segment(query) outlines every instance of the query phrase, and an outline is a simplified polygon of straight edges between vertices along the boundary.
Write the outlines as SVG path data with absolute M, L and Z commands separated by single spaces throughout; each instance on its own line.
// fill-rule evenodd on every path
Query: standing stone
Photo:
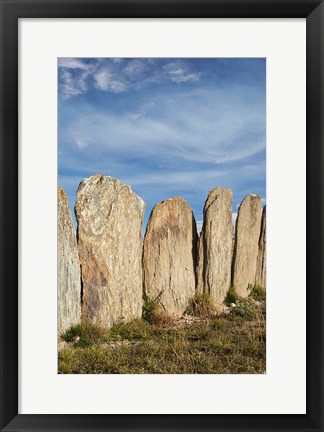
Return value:
M 259 241 L 261 222 L 261 197 L 255 194 L 250 194 L 244 198 L 239 208 L 236 224 L 235 239 L 235 244 L 233 262 L 233 268 L 232 283 L 238 295 L 242 297 L 247 297 L 255 283 L 257 259 L 259 250 Z
M 179 315 L 183 313 L 188 305 L 188 300 L 195 295 L 196 280 L 195 275 L 197 248 L 197 229 L 195 219 L 192 210 L 186 201 L 179 197 L 174 197 L 156 205 L 152 211 L 148 223 L 144 240 L 143 255 L 144 287 L 145 294 L 152 300 L 157 300 L 167 313 Z
M 261 229 L 259 241 L 259 249 L 257 261 L 257 265 L 255 285 L 262 286 L 260 287 L 266 288 L 266 206 L 264 206 L 262 213 L 261 225 Z
M 58 232 L 57 236 L 58 242 L 58 334 L 62 333 L 72 325 L 79 323 L 81 319 L 81 286 L 80 265 L 77 246 L 76 237 L 71 214 L 68 204 L 68 199 L 63 189 L 58 186 Z
M 142 237 L 141 230 L 145 206 L 144 201 L 133 192 L 130 187 L 111 177 L 100 175 L 96 175 L 81 181 L 78 189 L 75 210 L 78 223 L 78 247 L 81 265 L 83 288 L 83 300 L 82 313 L 84 318 L 103 326 L 108 327 L 121 320 L 129 321 L 142 315 L 142 270 L 141 266 L 142 246 Z
M 199 241 L 198 274 L 198 292 L 208 293 L 216 303 L 223 303 L 231 283 L 232 239 L 232 190 L 219 187 L 210 191 L 204 207 L 204 219 Z

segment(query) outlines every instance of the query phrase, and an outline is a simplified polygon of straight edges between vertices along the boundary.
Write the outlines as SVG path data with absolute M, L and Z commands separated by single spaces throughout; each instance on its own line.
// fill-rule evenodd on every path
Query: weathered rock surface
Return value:
M 195 219 L 192 210 L 186 201 L 179 197 L 174 197 L 156 205 L 152 211 L 148 223 L 144 239 L 143 252 L 144 290 L 146 295 L 151 299 L 157 299 L 167 313 L 181 315 L 188 305 L 188 300 L 195 295 L 195 287 L 196 283 L 195 272 L 197 256 L 197 229 Z
M 58 240 L 58 333 L 60 334 L 72 325 L 79 323 L 81 319 L 81 286 L 80 265 L 77 246 L 76 237 L 71 214 L 68 204 L 68 199 L 63 189 L 58 186 L 58 232 L 57 236 Z
M 208 293 L 218 303 L 223 303 L 231 283 L 232 244 L 233 243 L 232 234 L 233 230 L 232 221 L 232 190 L 219 187 L 210 191 L 204 207 L 204 218 L 203 225 L 199 240 L 198 267 L 198 283 L 197 288 L 198 292 Z
M 260 286 L 266 289 L 266 207 L 265 205 L 262 212 L 261 227 L 259 242 L 259 248 L 257 262 L 256 277 L 255 284 Z
M 250 194 L 244 198 L 239 208 L 236 224 L 235 237 L 235 242 L 233 264 L 232 283 L 237 293 L 243 297 L 247 297 L 249 293 L 249 289 L 253 287 L 255 283 L 256 274 L 257 260 L 259 249 L 259 242 L 261 222 L 261 197 L 255 194 Z
M 141 229 L 145 207 L 144 201 L 133 192 L 130 187 L 111 177 L 100 175 L 95 175 L 82 181 L 78 187 L 75 211 L 78 223 L 78 247 L 81 266 L 83 289 L 83 302 L 82 311 L 83 317 L 108 328 L 119 320 L 129 321 L 142 315 L 142 270 L 141 264 L 142 252 L 142 238 Z

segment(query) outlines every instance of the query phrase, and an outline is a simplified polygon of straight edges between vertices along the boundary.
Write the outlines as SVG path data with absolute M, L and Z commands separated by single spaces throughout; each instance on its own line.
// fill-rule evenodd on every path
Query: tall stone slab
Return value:
M 195 219 L 192 210 L 186 201 L 179 197 L 174 197 L 156 205 L 152 211 L 148 223 L 144 239 L 143 252 L 144 290 L 148 297 L 159 302 L 167 313 L 179 315 L 183 314 L 188 304 L 189 299 L 195 295 L 196 279 L 195 275 L 197 255 L 197 229 Z
M 231 283 L 232 244 L 232 234 L 233 230 L 232 221 L 232 190 L 219 187 L 210 191 L 204 207 L 204 219 L 199 241 L 198 274 L 198 292 L 208 293 L 218 303 L 223 303 Z
M 71 326 L 80 322 L 81 318 L 81 287 L 80 264 L 78 253 L 76 237 L 71 214 L 68 204 L 68 199 L 66 193 L 58 185 L 58 231 L 57 235 L 58 245 L 58 331 L 59 335 Z
M 81 264 L 83 291 L 83 300 L 82 313 L 84 318 L 108 328 L 120 320 L 129 321 L 142 315 L 142 269 L 141 265 L 142 249 L 142 235 L 141 230 L 145 206 L 144 201 L 133 192 L 129 186 L 114 178 L 101 175 L 95 175 L 82 181 L 78 187 L 75 211 L 78 223 L 78 247 Z
M 259 249 L 259 242 L 261 222 L 261 197 L 255 194 L 250 194 L 244 198 L 239 208 L 236 222 L 235 241 L 233 264 L 232 283 L 238 295 L 242 297 L 248 297 L 250 290 L 254 285 L 256 276 L 257 260 Z
M 259 242 L 259 249 L 258 253 L 257 264 L 256 277 L 255 284 L 260 286 L 266 289 L 266 207 L 265 205 L 262 212 L 261 227 Z

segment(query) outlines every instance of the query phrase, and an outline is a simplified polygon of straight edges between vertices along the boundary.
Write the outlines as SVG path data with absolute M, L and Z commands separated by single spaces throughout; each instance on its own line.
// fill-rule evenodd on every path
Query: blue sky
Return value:
M 133 59 L 75 58 L 59 58 L 58 63 L 58 179 L 60 186 L 67 192 L 72 215 L 78 183 L 84 178 L 96 174 L 102 174 L 115 177 L 127 184 L 147 203 L 144 226 L 155 204 L 173 196 L 182 196 L 192 207 L 198 226 L 202 220 L 203 207 L 209 190 L 217 186 L 230 187 L 233 191 L 233 210 L 234 216 L 241 201 L 248 193 L 259 193 L 265 203 L 266 191 L 266 60 L 262 58 L 192 58 L 137 58 Z

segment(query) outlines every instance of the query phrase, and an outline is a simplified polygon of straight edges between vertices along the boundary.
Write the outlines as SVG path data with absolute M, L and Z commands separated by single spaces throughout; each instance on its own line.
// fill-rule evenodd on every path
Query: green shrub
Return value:
M 228 291 L 226 296 L 225 303 L 226 305 L 230 305 L 232 303 L 236 303 L 236 302 L 238 299 L 238 295 L 237 295 L 234 287 L 230 287 Z
M 266 292 L 265 288 L 262 287 L 258 285 L 257 285 L 253 287 L 251 291 L 251 297 L 258 301 L 266 301 Z
M 86 321 L 72 326 L 66 331 L 61 335 L 62 340 L 68 342 L 72 342 L 76 345 L 80 347 L 84 347 L 91 346 L 94 344 L 98 343 L 104 338 L 105 330 L 98 326 L 88 321 Z
M 141 319 L 136 319 L 128 323 L 119 323 L 114 325 L 108 332 L 106 338 L 105 336 L 105 341 L 124 340 L 145 340 L 150 338 L 149 329 L 149 323 Z
M 148 322 L 153 324 L 154 318 L 159 308 L 158 301 L 158 299 L 150 299 L 144 292 L 143 297 L 143 301 L 142 316 L 143 320 Z
M 238 316 L 250 321 L 250 320 L 254 320 L 256 319 L 258 314 L 258 310 L 257 307 L 250 302 L 245 300 L 237 300 L 236 305 L 236 307 L 231 308 L 230 311 L 231 316 Z
M 160 302 L 160 298 L 162 294 L 162 292 L 154 299 L 149 298 L 145 293 L 143 296 L 143 303 L 142 316 L 143 320 L 151 324 L 159 325 L 161 327 L 166 326 L 171 324 L 173 320 L 171 316 L 166 313 L 161 306 Z

